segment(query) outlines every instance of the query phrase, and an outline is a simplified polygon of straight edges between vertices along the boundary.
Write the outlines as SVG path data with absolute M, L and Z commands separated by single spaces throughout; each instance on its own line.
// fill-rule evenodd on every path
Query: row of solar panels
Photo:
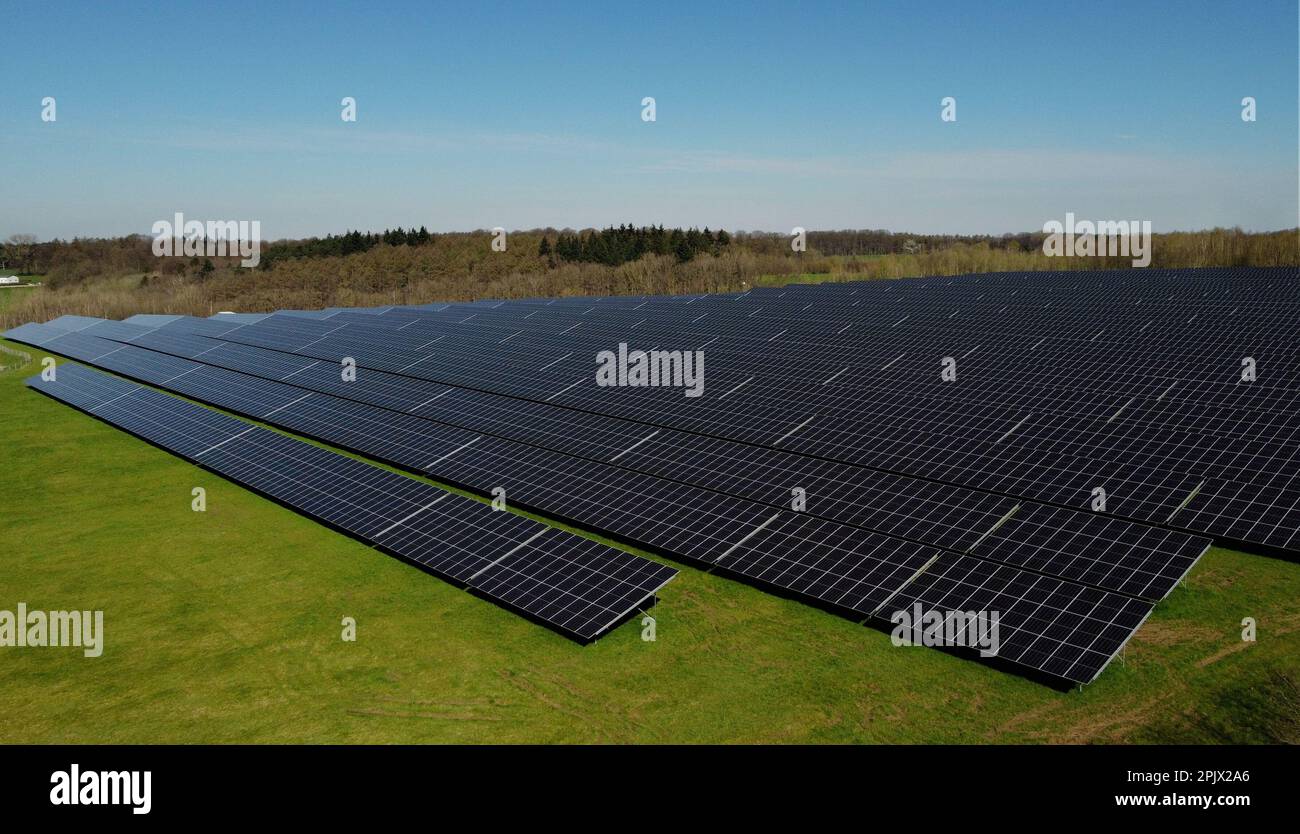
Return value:
M 483 490 L 506 484 L 535 507 L 667 552 L 712 564 L 877 618 L 916 602 L 943 610 L 999 610 L 1009 634 L 1001 657 L 1068 680 L 1086 681 L 1095 676 L 1151 609 L 1150 599 L 1161 597 L 1207 545 L 1204 541 L 1117 521 L 1032 504 L 1018 522 L 1019 506 L 1000 498 L 897 477 L 841 502 L 843 507 L 865 506 L 876 518 L 901 517 L 909 534 L 949 538 L 938 552 L 894 535 L 878 536 L 808 514 L 766 511 L 723 490 L 740 472 L 725 472 L 698 490 L 641 473 L 629 491 L 625 471 L 649 452 L 620 445 L 617 465 L 571 455 L 542 454 L 547 430 L 530 437 L 534 449 L 485 433 L 448 437 L 450 452 L 418 445 L 439 423 L 423 417 L 398 419 L 399 412 L 444 408 L 434 402 L 460 400 L 462 419 L 498 414 L 492 428 L 522 426 L 539 415 L 505 408 L 510 399 L 364 371 L 355 382 L 341 383 L 337 367 L 318 360 L 291 361 L 288 354 L 215 344 L 189 334 L 229 330 L 231 321 L 138 319 L 165 326 L 153 333 L 119 323 L 63 319 L 52 328 L 29 326 L 10 333 L 13 337 L 412 468 L 421 463 L 438 478 Z M 775 492 L 766 509 L 773 509 L 791 481 L 819 476 L 813 469 L 782 470 L 785 459 L 768 465 L 772 481 L 750 480 Z M 1150 598 L 1141 600 L 1011 566 L 1018 561 L 1045 570 L 1073 570 L 1102 587 L 1110 583 Z M 181 364 L 157 351 L 169 351 L 246 369 L 264 378 Z M 870 471 L 849 467 L 822 484 L 851 486 Z M 719 463 L 752 447 L 734 443 L 712 454 Z M 104 342 L 91 332 L 150 345 L 155 351 Z M 649 458 L 671 472 L 692 455 L 688 448 L 677 459 Z M 877 501 L 904 498 L 894 506 L 860 502 L 864 494 Z M 579 495 L 556 495 L 556 483 Z M 266 377 L 285 378 L 277 391 Z M 362 406 L 367 397 L 383 401 L 379 406 Z
M 1066 417 L 1036 418 L 1054 432 L 1017 438 L 1034 417 L 1030 414 L 1001 423 L 1002 434 L 990 439 L 957 428 L 930 432 L 921 418 L 903 422 L 905 432 L 871 428 L 899 418 L 825 406 L 823 393 L 803 396 L 797 409 L 764 407 L 743 399 L 758 383 L 749 376 L 725 388 L 707 410 L 676 393 L 666 402 L 653 401 L 639 389 L 597 389 L 587 378 L 559 377 L 540 384 L 518 383 L 519 377 L 537 376 L 557 358 L 575 354 L 595 355 L 595 347 L 612 343 L 604 336 L 584 350 L 573 342 L 556 346 L 513 366 L 508 356 L 497 356 L 492 342 L 457 349 L 448 338 L 426 347 L 436 336 L 420 322 L 399 337 L 422 341 L 391 346 L 398 337 L 344 332 L 377 325 L 355 324 L 321 338 L 324 322 L 300 333 L 272 319 L 223 338 L 295 351 L 327 363 L 352 354 L 365 366 L 635 420 L 652 429 L 670 428 L 788 450 L 805 456 L 849 462 L 876 470 L 953 483 L 1079 509 L 1093 509 L 1099 488 L 1106 493 L 1106 513 L 1281 549 L 1298 549 L 1296 486 L 1287 469 L 1297 448 L 1284 431 L 1266 435 L 1199 435 L 1205 442 L 1194 442 L 1167 427 L 1130 420 L 1112 432 L 1102 450 L 1082 448 L 1074 441 L 1079 432 Z M 1176 406 L 1167 386 L 1149 396 L 1176 409 L 1203 389 L 1190 384 Z M 1120 426 L 1125 403 L 1097 423 Z M 824 381 L 835 384 L 849 376 L 845 366 L 827 374 Z M 496 359 L 476 367 L 475 355 L 494 355 Z M 716 354 L 709 347 L 707 368 L 714 367 Z
M 1167 594 L 1209 544 L 1204 539 L 1083 512 L 1066 510 L 835 463 L 815 461 L 776 450 L 667 430 L 649 431 L 632 423 L 478 391 L 454 388 L 374 370 L 362 371 L 355 381 L 343 382 L 337 365 L 239 344 L 172 332 L 203 321 L 190 319 L 148 333 L 115 321 L 94 325 L 72 334 L 43 339 L 37 325 L 14 335 L 87 361 L 125 361 L 115 347 L 89 333 L 106 332 L 141 347 L 182 357 L 389 410 L 396 414 L 375 414 L 375 424 L 420 428 L 423 420 L 463 428 L 601 464 L 596 470 L 630 469 L 654 478 L 642 480 L 658 491 L 669 492 L 668 481 L 719 492 L 778 509 L 790 509 L 795 486 L 805 491 L 807 514 L 917 543 L 965 553 L 1156 601 Z
M 52 381 L 34 375 L 27 385 L 240 484 L 514 610 L 520 611 L 580 640 L 592 640 L 649 601 L 677 573 L 674 569 L 514 514 L 494 511 L 490 506 L 139 385 L 75 365 L 63 365 Z
M 1160 522 L 1177 512 L 1176 523 L 1231 539 L 1293 551 L 1297 548 L 1296 457 L 1297 356 L 1292 336 L 1300 322 L 1294 268 L 1268 270 L 1210 270 L 1089 275 L 1004 275 L 753 291 L 730 317 L 711 314 L 697 325 L 752 334 L 782 333 L 775 343 L 799 342 L 795 355 L 829 349 L 834 358 L 849 345 L 876 364 L 871 386 L 894 411 L 886 423 L 900 422 L 919 403 L 922 424 L 930 425 L 934 405 L 898 384 L 934 380 L 922 393 L 927 397 L 949 396 L 960 410 L 962 436 L 984 437 L 1019 480 L 1033 474 L 1010 454 L 1018 443 L 1027 446 L 1031 463 L 1047 452 L 1066 480 L 1078 468 L 1086 474 L 1059 498 L 1077 507 L 1089 499 L 1083 487 L 1102 479 L 1113 485 L 1124 472 L 1113 463 L 1146 462 L 1157 472 L 1191 475 L 1162 490 L 1144 488 L 1133 511 L 1124 490 L 1110 489 L 1125 514 Z M 570 313 L 585 314 L 594 303 L 615 307 L 627 326 L 637 323 L 657 302 L 579 302 L 568 306 Z M 959 360 L 961 385 L 943 386 L 930 368 L 939 347 Z M 983 483 L 1002 489 L 991 466 L 971 469 L 959 457 L 941 477 L 990 479 Z M 1246 357 L 1258 363 L 1258 378 L 1246 385 L 1241 374 Z M 989 379 L 1003 383 L 994 396 L 980 396 Z M 825 338 L 810 336 L 800 328 L 815 327 Z M 871 390 L 857 390 L 853 396 L 868 398 Z
M 328 363 L 353 354 L 362 365 L 668 428 L 737 441 L 1079 509 L 1093 509 L 1101 489 L 1107 513 L 1280 550 L 1300 551 L 1300 484 L 1297 461 L 1295 356 L 1286 335 L 1296 322 L 1296 305 L 1253 289 L 1285 284 L 1268 269 L 1216 279 L 1196 274 L 1167 277 L 1165 289 L 1137 297 L 1157 327 L 1132 327 L 1111 343 L 1093 317 L 1089 339 L 1058 335 L 1065 322 L 1017 333 L 1012 320 L 992 322 L 990 338 L 1007 329 L 1013 344 L 1002 351 L 977 344 L 979 323 L 948 323 L 947 344 L 891 345 L 887 340 L 913 323 L 884 309 L 878 298 L 923 283 L 903 281 L 861 285 L 877 297 L 846 324 L 842 304 L 809 335 L 796 333 L 790 322 L 823 288 L 757 292 L 741 297 L 647 300 L 606 311 L 600 304 L 496 303 L 370 313 L 336 312 L 324 320 L 285 314 L 225 333 L 226 322 L 206 332 L 243 343 L 288 350 Z M 644 347 L 704 349 L 708 357 L 706 395 L 696 400 L 664 388 L 597 389 L 590 374 L 594 353 L 628 338 Z M 1203 282 L 1237 292 L 1233 307 L 1242 322 L 1225 328 L 1232 341 L 1216 348 L 1185 308 L 1206 293 Z M 955 385 L 941 382 L 939 358 L 951 354 L 959 366 Z M 978 303 L 997 304 L 1030 285 L 1027 278 Z M 1240 374 L 1246 356 L 1259 363 L 1260 376 L 1247 384 Z M 1076 316 L 1067 296 L 1050 302 L 1066 322 Z M 1001 380 L 988 396 L 982 386 Z

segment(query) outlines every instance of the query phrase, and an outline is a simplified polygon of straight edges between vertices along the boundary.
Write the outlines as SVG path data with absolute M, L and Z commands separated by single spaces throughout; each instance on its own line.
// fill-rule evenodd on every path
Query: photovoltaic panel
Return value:
M 73 365 L 63 365 L 52 382 L 33 376 L 28 385 L 295 509 L 507 605 L 516 607 L 581 640 L 591 640 L 648 600 L 676 574 L 676 570 L 509 513 L 495 512 L 487 505 L 121 379 Z
M 935 611 L 952 618 L 955 612 L 998 612 L 999 660 L 1021 664 L 1054 676 L 1080 683 L 1090 683 L 1121 649 L 1154 608 L 1152 602 L 1103 591 L 961 555 L 943 554 L 908 586 L 884 605 L 877 616 L 888 622 L 896 612 Z
M 844 541 L 834 535 L 834 526 L 829 524 L 807 525 L 798 517 L 775 514 L 765 522 L 718 557 L 717 564 L 733 572 L 810 596 L 829 604 L 847 608 L 862 615 L 870 615 L 897 590 L 903 590 L 934 552 L 930 549 L 910 542 L 900 548 L 887 537 L 872 535 L 852 544 L 851 555 L 845 553 Z
M 184 394 L 449 482 L 484 492 L 500 486 L 517 507 L 533 508 L 669 555 L 708 564 L 863 615 L 909 578 L 920 563 L 916 544 L 790 512 L 779 512 L 780 524 L 771 524 L 771 508 L 547 451 L 380 411 L 328 395 L 295 395 L 295 388 L 197 364 L 195 372 L 178 375 L 168 384 Z M 142 349 L 129 346 L 106 359 L 117 372 L 135 375 L 134 358 Z M 806 562 L 802 551 L 818 553 L 818 562 Z M 861 577 L 872 577 L 876 585 L 863 585 Z M 844 594 L 847 586 L 861 586 L 852 594 Z
M 776 288 L 709 296 L 558 299 L 292 312 L 252 321 L 177 319 L 145 333 L 77 318 L 57 322 L 68 337 L 50 349 L 149 376 L 155 384 L 239 399 L 250 411 L 336 435 L 362 414 L 373 428 L 350 436 L 410 462 L 463 437 L 433 469 L 485 483 L 507 472 L 511 454 L 529 461 L 514 486 L 553 506 L 579 512 L 600 530 L 616 526 L 649 538 L 673 501 L 670 487 L 649 518 L 632 510 L 641 493 L 624 489 L 611 516 L 595 497 L 610 469 L 682 490 L 678 508 L 704 507 L 704 516 L 657 534 L 673 548 L 696 537 L 691 558 L 744 569 L 751 545 L 764 551 L 749 576 L 832 602 L 834 588 L 852 588 L 855 570 L 888 598 L 936 575 L 958 557 L 1077 588 L 1150 602 L 1165 595 L 1192 565 L 1206 543 L 1188 532 L 1300 553 L 1300 435 L 1290 422 L 1298 404 L 1300 363 L 1287 346 L 1300 320 L 1293 269 L 1011 274 Z M 640 347 L 708 350 L 706 395 L 690 402 L 671 389 L 599 389 L 591 383 L 592 356 L 634 336 Z M 77 341 L 90 334 L 209 364 L 170 381 L 141 354 L 84 355 L 103 346 Z M 792 550 L 778 542 L 790 513 L 767 515 L 786 501 L 790 478 L 816 486 Z M 1017 661 L 1054 675 L 1064 657 L 1075 680 L 1105 651 L 1078 654 L 1071 643 L 1046 656 L 1027 646 Z M 1265 356 L 1263 384 L 1240 385 L 1238 361 L 1245 355 Z M 754 509 L 718 527 L 709 503 L 720 496 Z M 345 354 L 357 358 L 363 382 L 350 387 L 331 380 Z M 875 566 L 863 559 L 873 535 L 887 536 L 891 558 Z M 819 586 L 814 577 L 848 551 L 856 561 Z M 937 359 L 954 357 L 961 385 L 941 384 Z M 577 501 L 537 483 L 554 470 L 562 487 L 582 487 Z M 1204 331 L 1197 318 L 1232 320 L 1231 332 Z M 223 340 L 226 346 L 196 349 L 194 335 Z M 846 527 L 862 535 L 846 547 L 836 536 Z M 918 558 L 925 562 L 914 578 L 896 581 Z M 868 609 L 877 596 L 864 596 L 852 610 Z M 803 542 L 824 523 L 831 534 Z M 257 383 L 216 372 L 238 370 Z
M 717 529 L 717 519 L 707 518 L 695 529 L 647 518 L 633 534 L 658 539 L 666 550 L 694 547 L 694 555 L 725 570 L 817 599 L 822 603 L 868 616 L 922 574 L 932 553 L 923 548 L 881 536 L 863 536 L 861 532 L 802 515 L 778 513 L 763 519 L 749 518 L 750 527 L 732 522 L 721 539 L 706 534 Z M 534 482 L 560 474 L 555 467 L 540 467 L 532 477 L 519 460 L 504 458 L 499 466 L 483 469 L 499 481 L 503 477 L 518 479 L 506 482 L 511 496 L 523 492 L 527 497 Z M 477 444 L 474 456 L 443 454 L 438 461 L 473 470 L 485 466 Z M 561 478 L 552 494 L 572 496 L 579 491 Z M 207 367 L 177 379 L 191 384 L 201 371 L 213 371 L 237 377 L 241 375 Z M 283 414 L 306 406 L 307 400 L 298 399 L 278 408 Z M 275 386 L 265 381 L 251 381 L 237 386 L 223 385 L 221 390 L 232 391 L 245 386 Z M 109 360 L 128 362 L 137 347 L 115 353 Z M 487 439 L 487 457 L 492 460 L 491 445 L 502 441 Z M 359 414 L 353 413 L 343 423 L 354 426 Z M 1011 661 L 1040 672 L 1025 659 Z M 444 470 L 436 476 L 455 482 Z M 670 502 L 664 504 L 666 513 L 675 510 Z M 527 585 L 515 584 L 526 594 Z M 482 576 L 496 578 L 494 573 L 484 572 Z M 345 403 L 348 408 L 360 407 L 355 403 Z M 320 408 L 321 397 L 311 409 Z M 237 401 L 216 404 L 238 405 Z M 545 508 L 554 512 L 557 504 Z
M 1176 531 L 1126 522 L 1100 514 L 1089 515 L 1027 502 L 1019 506 L 978 545 L 968 552 L 994 561 L 1018 566 L 1092 586 L 1155 601 L 1163 598 L 1187 573 L 1206 546 L 1198 542 L 1201 551 L 1187 558 L 1168 558 L 1169 548 L 1186 548 L 1185 537 Z M 1085 539 L 1087 547 L 1071 546 L 1073 539 Z
M 608 556 L 609 548 L 596 542 L 549 529 L 546 533 L 508 556 L 494 561 L 470 578 L 472 587 L 490 598 L 501 600 L 538 618 L 578 633 L 598 633 L 608 626 L 609 614 L 616 612 L 623 614 L 642 603 L 630 600 L 624 588 L 659 588 L 673 575 L 663 566 L 648 560 L 621 559 L 612 563 Z M 573 599 L 582 600 L 582 604 L 574 605 Z
M 791 455 L 781 451 L 670 431 L 645 435 L 631 423 L 614 432 L 620 421 L 372 371 L 344 384 L 333 365 L 239 344 L 225 344 L 194 335 L 146 334 L 131 343 L 178 354 L 317 391 L 328 392 L 476 430 L 495 431 L 507 437 L 595 459 L 617 461 L 619 466 L 729 493 L 777 507 L 788 506 L 790 484 L 798 484 L 814 497 L 808 512 L 917 542 L 979 555 L 1069 579 L 1157 599 L 1167 594 L 1209 545 L 1207 541 L 1168 531 L 1156 531 L 1112 518 L 1100 523 L 1095 515 L 1015 503 L 1012 499 Z M 1013 515 L 1014 523 L 986 542 L 987 533 Z M 474 401 L 469 411 L 456 409 L 468 399 Z M 391 416 L 397 424 L 411 421 Z
M 1285 334 L 1297 321 L 1294 269 L 995 275 L 757 291 L 739 295 L 636 302 L 615 308 L 596 300 L 550 307 L 523 303 L 452 305 L 426 311 L 394 309 L 377 316 L 340 313 L 295 330 L 272 318 L 226 337 L 296 350 L 373 353 L 375 367 L 647 422 L 771 446 L 805 416 L 787 414 L 790 401 L 815 403 L 820 416 L 781 445 L 798 452 L 1082 509 L 1089 507 L 1097 485 L 1108 489 L 1108 513 L 1156 523 L 1166 523 L 1204 478 L 1229 484 L 1201 501 L 1232 502 L 1244 524 L 1228 524 L 1221 511 L 1201 515 L 1264 546 L 1279 547 L 1292 540 L 1300 517 L 1295 431 L 1284 420 L 1297 406 L 1296 364 L 1285 350 Z M 575 371 L 634 327 L 650 346 L 666 339 L 665 347 L 708 347 L 720 394 L 692 404 L 666 389 L 602 389 L 575 384 Z M 1250 340 L 1271 350 L 1272 382 L 1253 387 L 1236 384 L 1241 355 L 1259 352 Z M 1218 345 L 1187 325 L 1200 316 L 1233 318 L 1234 330 Z M 936 360 L 950 352 L 965 369 L 957 386 L 941 385 Z
M 674 557 L 711 564 L 771 515 L 770 508 L 548 451 L 385 412 L 326 395 L 306 395 L 293 387 L 194 363 L 192 372 L 177 375 L 167 384 L 179 393 L 487 495 L 493 488 L 505 489 L 513 505 L 533 509 Z M 838 570 L 851 574 L 860 563 L 894 559 L 907 566 L 915 548 L 910 543 L 787 512 L 792 517 L 772 540 L 774 561 L 800 547 L 813 546 L 836 551 Z M 128 346 L 104 358 L 105 367 L 156 384 L 161 382 L 135 363 L 136 355 L 149 356 L 152 352 Z M 785 571 L 773 571 L 761 579 L 777 586 L 808 590 L 801 577 Z M 867 540 L 874 542 L 872 548 L 859 548 Z

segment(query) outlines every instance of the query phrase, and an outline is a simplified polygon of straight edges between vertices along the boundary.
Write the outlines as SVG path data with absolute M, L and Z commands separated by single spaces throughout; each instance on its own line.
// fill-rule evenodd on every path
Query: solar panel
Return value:
M 649 599 L 676 574 L 676 570 L 510 513 L 496 512 L 487 505 L 121 379 L 73 365 L 63 365 L 52 383 L 33 376 L 26 384 L 292 508 L 446 578 L 457 581 L 500 603 L 521 610 L 580 640 L 592 640 Z
M 449 483 L 489 494 L 493 488 L 504 488 L 513 506 L 533 509 L 681 559 L 709 564 L 771 515 L 770 509 L 728 496 L 703 491 L 603 465 L 446 426 L 440 427 L 414 417 L 402 420 L 387 412 L 326 395 L 304 395 L 300 389 L 190 362 L 195 368 L 166 383 L 178 393 L 304 434 Z M 772 559 L 782 560 L 797 547 L 817 545 L 835 548 L 843 571 L 852 572 L 859 563 L 894 559 L 908 566 L 916 547 L 908 542 L 789 513 L 793 518 L 774 541 Z M 157 384 L 162 384 L 137 357 L 148 358 L 152 352 L 126 345 L 103 359 L 106 368 Z M 798 577 L 776 571 L 764 580 L 781 588 L 784 581 L 800 586 Z
M 1287 349 L 1300 319 L 1296 268 L 986 275 L 770 288 L 718 295 L 547 299 L 278 313 L 274 315 L 106 322 L 80 317 L 58 319 L 52 332 L 18 327 L 17 338 L 388 461 L 480 492 L 504 483 L 517 504 L 875 619 L 910 593 L 928 605 L 977 603 L 994 590 L 1008 606 L 1011 662 L 1071 681 L 1091 680 L 1147 613 L 1191 568 L 1213 535 L 1235 544 L 1300 552 L 1300 358 Z M 689 399 L 673 388 L 600 388 L 593 381 L 594 353 L 633 340 L 636 347 L 708 351 L 706 395 Z M 1062 594 L 1118 612 L 1105 626 L 1058 599 Z M 1238 377 L 1243 355 L 1261 359 L 1266 375 L 1247 385 Z M 348 355 L 358 362 L 358 382 L 339 380 L 338 361 Z M 805 488 L 809 506 L 799 513 L 788 509 L 791 485 Z M 938 372 L 943 356 L 956 360 L 958 384 L 944 383 Z M 939 585 L 961 573 L 988 581 L 972 587 Z M 1231 320 L 1232 327 L 1206 334 L 1197 318 Z M 1026 613 L 1042 609 L 1060 614 L 1044 621 Z
M 380 315 L 333 314 L 327 321 L 284 324 L 279 316 L 226 334 L 226 338 L 331 357 L 355 354 L 362 365 L 768 446 L 805 421 L 810 404 L 819 416 L 781 445 L 793 451 L 1078 508 L 1089 508 L 1095 488 L 1107 490 L 1109 514 L 1164 524 L 1207 477 L 1263 489 L 1229 489 L 1201 500 L 1235 501 L 1247 523 L 1230 526 L 1250 543 L 1275 547 L 1291 540 L 1300 517 L 1295 428 L 1286 421 L 1297 405 L 1296 366 L 1277 340 L 1298 320 L 1290 270 L 1161 272 L 1051 275 L 977 276 L 940 281 L 909 280 L 715 297 L 614 310 L 569 305 L 558 319 L 536 304 L 450 305 L 435 311 L 391 310 Z M 589 375 L 594 351 L 630 334 L 632 326 L 650 345 L 709 347 L 710 386 L 721 395 L 690 403 L 666 389 L 600 389 L 578 382 Z M 1254 387 L 1237 384 L 1236 364 L 1252 342 L 1271 347 L 1272 382 Z M 1201 312 L 1235 318 L 1243 335 L 1220 347 L 1185 326 Z M 950 353 L 964 365 L 960 386 L 943 386 L 937 359 Z M 803 311 L 818 294 L 831 296 L 817 314 Z M 1224 415 L 1201 428 L 1206 413 Z M 1244 421 L 1253 429 L 1244 434 L 1233 428 Z
M 941 612 L 946 619 L 958 612 L 997 612 L 999 616 L 997 658 L 1082 684 L 1091 682 L 1124 645 L 1152 611 L 1152 602 L 1099 590 L 965 556 L 944 553 L 915 580 L 885 604 L 877 615 L 880 620 L 891 623 L 895 612 L 916 610 Z
M 901 548 L 888 537 L 871 534 L 847 549 L 832 523 L 808 524 L 806 517 L 773 514 L 717 557 L 716 563 L 728 571 L 812 597 L 824 603 L 848 609 L 865 616 L 871 614 L 894 593 L 901 591 L 924 566 L 932 554 L 932 550 L 909 542 Z
M 215 368 L 199 366 L 170 383 L 187 394 L 239 412 L 281 401 L 262 419 L 408 467 L 433 458 L 432 474 L 443 480 L 485 488 L 487 484 L 502 485 L 519 505 L 536 507 L 556 516 L 584 521 L 638 543 L 714 565 L 720 570 L 810 598 L 824 605 L 870 618 L 884 603 L 917 579 L 934 557 L 934 550 L 788 511 L 766 514 L 759 508 L 728 501 L 725 496 L 683 494 L 682 489 L 535 449 L 522 454 L 505 441 L 466 433 L 431 435 L 424 429 L 402 429 L 389 414 L 369 413 L 370 407 L 324 395 L 289 397 L 299 389 Z M 130 373 L 136 355 L 146 356 L 151 352 L 128 345 L 103 359 Z M 1041 672 L 1024 659 L 1013 662 Z
M 380 372 L 367 373 L 355 382 L 343 383 L 333 366 L 281 353 L 193 336 L 148 333 L 132 343 L 197 358 L 216 365 L 397 410 L 424 418 L 522 441 L 710 489 L 778 507 L 789 507 L 791 486 L 797 485 L 812 497 L 809 513 L 919 543 L 967 552 L 978 546 L 977 555 L 1113 590 L 1126 590 L 1158 600 L 1168 593 L 1208 546 L 1208 541 L 1169 531 L 1155 531 L 1115 519 L 1100 522 L 1090 514 L 1017 504 L 1015 500 L 722 440 L 669 431 L 638 435 L 634 424 L 464 389 L 454 389 Z M 986 534 L 1014 514 L 1014 524 L 1003 526 L 998 537 L 985 542 Z M 417 425 L 406 419 L 380 417 L 401 425 Z M 348 442 L 335 433 L 333 442 Z
M 648 560 L 620 560 L 612 564 L 606 546 L 550 529 L 544 535 L 506 557 L 499 558 L 470 577 L 471 588 L 490 598 L 503 601 L 533 616 L 581 634 L 598 633 L 614 621 L 642 605 L 627 594 L 623 588 L 660 588 L 675 571 L 665 575 L 666 568 Z

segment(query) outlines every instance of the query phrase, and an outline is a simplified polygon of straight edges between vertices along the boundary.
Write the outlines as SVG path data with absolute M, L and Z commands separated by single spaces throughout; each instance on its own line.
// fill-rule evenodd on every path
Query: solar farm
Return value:
M 677 609 L 698 607 L 697 580 L 728 587 L 778 618 L 767 625 L 782 652 L 814 656 L 829 650 L 805 625 L 835 632 L 835 652 L 880 658 L 901 681 L 911 672 L 1002 680 L 1035 701 L 1085 698 L 1119 674 L 1130 692 L 1152 686 L 1123 657 L 1150 618 L 1195 604 L 1199 576 L 1258 571 L 1217 621 L 1196 623 L 1231 648 L 1242 617 L 1260 616 L 1281 635 L 1293 632 L 1300 548 L 1300 347 L 1300 299 L 1295 268 L 987 274 L 761 288 L 733 294 L 543 299 L 189 317 L 145 314 L 119 321 L 73 316 L 15 327 L 4 338 L 71 361 L 25 382 L 33 390 L 348 537 L 418 568 L 397 581 L 446 584 L 514 617 L 573 665 L 637 663 L 647 622 L 660 623 L 656 645 L 670 642 Z M 897 613 L 998 611 L 1002 639 L 997 654 L 890 645 Z M 666 383 L 676 363 L 699 361 L 697 386 L 637 383 L 622 366 L 616 384 L 601 384 L 596 367 L 601 352 L 661 362 Z M 1270 602 L 1249 600 L 1255 581 L 1270 586 L 1293 612 L 1269 623 Z M 1160 667 L 1177 678 L 1207 667 L 1189 657 Z M 703 652 L 677 659 L 683 665 L 720 662 Z M 675 680 L 667 676 L 657 697 L 672 698 Z M 1213 552 L 1232 568 L 1206 569 Z M 443 630 L 458 623 L 431 610 Z

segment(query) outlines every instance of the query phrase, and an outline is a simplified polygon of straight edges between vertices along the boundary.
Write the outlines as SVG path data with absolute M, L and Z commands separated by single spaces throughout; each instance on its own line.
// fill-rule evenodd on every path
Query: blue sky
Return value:
M 1251 229 L 1289 228 L 1298 224 L 1300 27 L 1295 1 L 1046 4 L 1033 2 L 639 4 L 525 3 L 119 3 L 5 3 L 0 11 L 0 237 L 27 231 L 43 238 L 142 232 L 180 210 L 190 219 L 258 219 L 267 239 L 422 224 L 433 230 L 658 223 L 736 229 L 883 228 L 921 232 L 994 233 L 1040 229 L 1049 218 L 1150 219 L 1156 231 L 1238 225 Z M 957 98 L 957 122 L 940 121 L 940 99 Z M 357 122 L 339 119 L 343 96 L 358 100 Z M 1242 97 L 1257 98 L 1258 121 L 1240 120 Z M 642 97 L 656 97 L 657 121 L 640 120 Z M 57 122 L 39 119 L 44 96 L 57 99 Z

